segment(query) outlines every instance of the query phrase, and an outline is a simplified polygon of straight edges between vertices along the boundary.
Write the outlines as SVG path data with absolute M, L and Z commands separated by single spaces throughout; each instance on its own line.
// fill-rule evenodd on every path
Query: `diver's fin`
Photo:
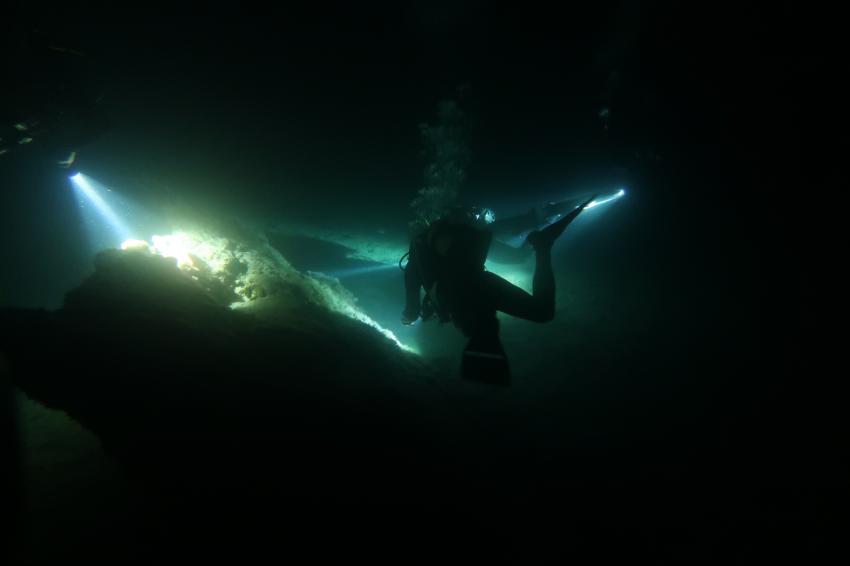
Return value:
M 464 379 L 492 385 L 509 386 L 511 382 L 510 370 L 507 357 L 501 344 L 497 338 L 484 341 L 472 338 L 464 350 L 461 366 L 461 374 Z
M 555 241 L 572 221 L 598 196 L 596 194 L 562 218 L 539 231 L 531 232 L 525 241 L 537 250 L 551 248 Z

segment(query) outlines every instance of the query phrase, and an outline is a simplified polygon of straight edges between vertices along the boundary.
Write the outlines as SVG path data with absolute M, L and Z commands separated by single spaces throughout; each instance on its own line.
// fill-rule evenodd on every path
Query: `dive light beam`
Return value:
M 620 189 L 617 193 L 610 197 L 606 198 L 602 200 L 595 200 L 586 206 L 585 208 L 588 209 L 613 201 L 622 197 L 626 194 L 625 189 Z
M 79 173 L 69 178 L 78 190 L 77 192 L 83 195 L 96 209 L 102 218 L 123 240 L 129 237 L 130 231 L 126 225 L 103 199 L 98 193 L 90 179 L 82 174 Z
M 325 275 L 339 279 L 356 276 L 379 272 L 393 269 L 397 269 L 397 265 L 393 264 L 381 264 L 377 265 L 373 265 L 325 272 L 320 272 Z

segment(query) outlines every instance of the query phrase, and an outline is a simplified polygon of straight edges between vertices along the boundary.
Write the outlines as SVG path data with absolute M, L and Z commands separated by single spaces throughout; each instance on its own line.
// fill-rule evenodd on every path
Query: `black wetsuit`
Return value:
M 532 295 L 484 268 L 492 234 L 488 230 L 472 224 L 447 221 L 437 221 L 411 243 L 409 263 L 405 271 L 406 301 L 405 315 L 413 319 L 420 311 L 420 289 L 425 288 L 427 301 L 432 301 L 442 322 L 451 320 L 470 340 L 465 350 L 462 368 L 464 377 L 487 382 L 507 384 L 510 378 L 506 357 L 499 338 L 499 325 L 496 313 L 500 311 L 515 317 L 537 322 L 549 322 L 554 316 L 555 287 L 550 251 L 546 249 L 537 252 Z

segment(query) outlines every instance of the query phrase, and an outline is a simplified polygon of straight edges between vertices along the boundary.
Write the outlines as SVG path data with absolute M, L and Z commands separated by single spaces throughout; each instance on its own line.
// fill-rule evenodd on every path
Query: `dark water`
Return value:
M 197 549 L 216 512 L 215 488 L 198 494 L 160 480 L 177 450 L 167 439 L 170 427 L 199 419 L 198 446 L 224 454 L 248 429 L 277 430 L 281 413 L 302 454 L 311 454 L 319 467 L 365 460 L 361 478 L 372 494 L 363 498 L 354 479 L 325 500 L 274 499 L 278 518 L 300 524 L 288 531 L 273 519 L 242 522 L 225 515 L 214 527 L 240 533 L 238 552 L 292 542 L 346 540 L 354 554 L 412 550 L 422 539 L 392 523 L 427 518 L 434 549 L 460 545 L 466 552 L 534 558 L 605 548 L 604 554 L 709 562 L 720 556 L 750 559 L 769 553 L 808 556 L 828 548 L 834 528 L 833 501 L 845 493 L 830 468 L 811 395 L 800 384 L 802 270 L 776 270 L 805 245 L 783 228 L 790 203 L 777 190 L 809 165 L 806 78 L 822 69 L 817 50 L 795 50 L 788 36 L 812 23 L 792 7 L 699 10 L 631 2 L 568 8 L 565 14 L 476 3 L 420 3 L 285 9 L 145 9 L 128 19 L 101 2 L 50 12 L 21 6 L 9 40 L 19 84 L 9 93 L 8 120 L 50 108 L 57 90 L 100 94 L 111 127 L 79 147 L 73 170 L 59 170 L 39 139 L 2 157 L 2 306 L 58 309 L 65 294 L 92 273 L 95 252 L 67 176 L 78 170 L 109 187 L 128 204 L 121 209 L 144 239 L 189 219 L 217 226 L 233 220 L 260 234 L 298 270 L 334 273 L 377 266 L 374 260 L 349 258 L 351 242 L 377 241 L 402 250 L 427 161 L 418 125 L 435 122 L 439 100 L 456 100 L 467 117 L 464 203 L 492 207 L 498 215 L 518 214 L 548 202 L 628 188 L 627 197 L 584 213 L 558 243 L 552 258 L 558 286 L 556 319 L 544 325 L 502 318 L 502 337 L 515 377 L 509 390 L 462 382 L 456 371 L 464 339 L 450 326 L 399 324 L 404 284 L 397 268 L 351 273 L 340 278 L 363 312 L 419 349 L 437 377 L 392 385 L 393 367 L 373 356 L 345 382 L 330 381 L 321 392 L 288 391 L 285 399 L 242 391 L 233 374 L 203 403 L 186 400 L 184 417 L 158 421 L 159 390 L 134 389 L 143 402 L 87 380 L 85 393 L 45 387 L 29 397 L 81 419 L 108 453 L 70 439 L 75 421 L 51 421 L 37 404 L 19 402 L 16 436 L 24 472 L 11 491 L 24 494 L 18 557 L 36 561 L 60 555 L 91 557 L 96 528 L 62 528 L 82 507 L 122 560 L 152 561 L 168 548 L 213 555 L 215 546 Z M 150 417 L 148 436 L 106 412 L 85 412 L 111 394 Z M 44 485 L 82 468 L 102 478 L 102 489 L 58 482 L 66 495 L 49 505 Z M 355 341 L 340 347 L 335 326 L 324 334 L 305 321 L 326 359 L 349 361 Z M 370 395 L 400 388 L 407 412 L 384 400 L 351 415 L 335 403 Z M 97 345 L 83 342 L 78 358 L 66 344 L 49 350 L 101 376 Z M 32 346 L 4 346 L 15 385 L 27 374 Z M 285 458 L 273 447 L 274 457 L 228 458 L 240 477 Z M 242 424 L 228 433 L 228 413 L 205 412 L 233 395 L 256 408 L 233 411 Z M 164 354 L 125 371 L 134 379 L 169 368 L 174 359 Z M 233 356 L 274 352 L 272 335 L 234 347 Z M 268 508 L 225 500 L 219 510 L 260 515 Z M 368 435 L 371 443 L 360 457 L 345 450 L 348 436 Z M 398 459 L 416 463 L 385 482 L 374 479 Z M 282 478 L 321 493 L 327 476 Z M 370 535 L 360 520 L 378 509 L 383 536 Z M 54 462 L 45 445 L 64 441 L 68 447 L 64 462 Z M 31 327 L 10 317 L 3 335 L 28 335 Z M 216 371 L 202 360 L 185 370 L 192 376 Z M 123 368 L 130 358 L 113 349 L 104 359 Z M 37 549 L 38 532 L 49 533 L 56 550 Z M 125 331 L 142 346 L 151 336 L 132 326 Z M 257 376 L 280 368 L 252 361 Z M 422 490 L 432 499 L 401 507 Z M 203 525 L 183 537 L 181 521 Z M 328 442 L 339 455 L 314 456 Z M 282 236 L 271 230 L 298 226 L 298 234 Z M 84 55 L 60 54 L 49 47 L 71 47 Z M 189 470 L 195 464 L 188 449 L 179 461 Z M 256 541 L 238 527 L 256 526 Z M 52 472 L 32 472 L 44 460 Z M 130 439 L 150 443 L 136 451 Z

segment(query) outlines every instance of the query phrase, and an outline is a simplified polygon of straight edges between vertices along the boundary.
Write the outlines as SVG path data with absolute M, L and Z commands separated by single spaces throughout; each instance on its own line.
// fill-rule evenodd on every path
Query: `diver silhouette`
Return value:
M 429 225 L 425 231 L 412 239 L 404 272 L 406 303 L 402 316 L 402 323 L 413 324 L 419 317 L 426 321 L 436 314 L 441 322 L 452 322 L 469 340 L 464 350 L 461 365 L 462 378 L 491 384 L 509 385 L 511 380 L 508 360 L 499 337 L 498 311 L 526 320 L 543 323 L 553 320 L 555 309 L 555 283 L 551 260 L 551 250 L 554 243 L 567 227 L 594 199 L 595 195 L 557 221 L 540 230 L 529 233 L 525 241 L 535 252 L 535 266 L 531 294 L 484 268 L 493 234 L 481 224 L 478 215 L 453 212 Z M 422 288 L 426 295 L 421 299 Z

